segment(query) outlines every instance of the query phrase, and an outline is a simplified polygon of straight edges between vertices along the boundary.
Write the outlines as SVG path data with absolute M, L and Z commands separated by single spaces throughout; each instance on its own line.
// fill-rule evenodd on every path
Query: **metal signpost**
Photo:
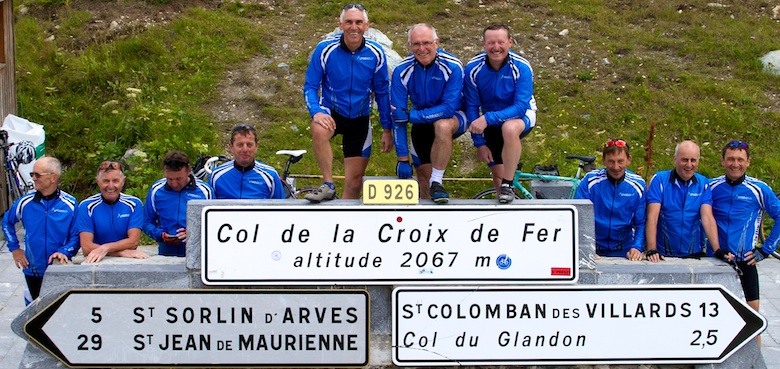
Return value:
M 635 286 L 505 287 L 401 287 L 393 291 L 393 362 L 400 366 L 506 365 L 645 364 L 692 364 L 721 362 L 766 328 L 767 321 L 729 291 L 718 285 L 639 285 Z
M 202 212 L 201 243 L 202 280 L 206 284 L 302 285 L 323 284 L 432 284 L 561 283 L 577 281 L 578 232 L 576 207 L 570 205 L 468 206 L 399 205 L 395 206 L 271 206 L 207 206 Z
M 25 331 L 32 340 L 71 367 L 254 367 L 263 366 L 305 367 L 364 366 L 368 364 L 369 331 L 369 296 L 365 290 L 70 290 L 43 310 L 26 324 Z

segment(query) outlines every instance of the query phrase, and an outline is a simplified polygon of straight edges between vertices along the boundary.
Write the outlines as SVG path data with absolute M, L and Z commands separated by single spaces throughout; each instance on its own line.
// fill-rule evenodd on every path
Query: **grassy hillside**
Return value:
M 301 92 L 308 54 L 321 37 L 334 29 L 342 2 L 303 0 L 286 1 L 148 0 L 17 0 L 16 19 L 19 115 L 46 126 L 47 153 L 62 158 L 67 167 L 63 186 L 81 198 L 91 192 L 95 165 L 105 159 L 118 159 L 126 149 L 137 148 L 149 154 L 130 176 L 127 191 L 142 197 L 153 180 L 161 176 L 159 161 L 165 152 L 178 147 L 191 154 L 224 152 L 225 132 L 238 121 L 262 126 L 260 159 L 281 168 L 282 161 L 272 153 L 282 148 L 310 148 L 308 121 Z M 780 152 L 773 145 L 780 123 L 780 78 L 763 72 L 758 57 L 780 47 L 780 26 L 767 2 L 693 0 L 682 3 L 664 0 L 564 1 L 433 0 L 420 5 L 411 0 L 365 1 L 373 26 L 388 35 L 399 54 L 406 55 L 406 27 L 417 22 L 429 22 L 437 27 L 442 47 L 466 60 L 482 49 L 478 39 L 482 28 L 493 21 L 511 25 L 518 50 L 533 64 L 539 112 L 538 126 L 524 142 L 523 161 L 528 165 L 558 163 L 564 173 L 573 173 L 573 164 L 562 159 L 567 153 L 596 154 L 607 137 L 624 137 L 632 143 L 634 158 L 632 168 L 648 178 L 655 170 L 670 168 L 673 145 L 683 139 L 693 139 L 703 146 L 700 171 L 709 176 L 720 175 L 719 148 L 732 137 L 750 142 L 754 157 L 749 173 L 766 180 L 780 190 Z M 487 167 L 479 163 L 468 139 L 456 145 L 448 177 L 488 177 Z M 390 175 L 394 170 L 394 154 L 378 154 L 376 148 L 367 174 Z M 470 197 L 488 182 L 449 184 L 456 197 Z M 313 154 L 295 166 L 298 173 L 318 174 Z M 337 163 L 336 174 L 343 174 L 343 168 Z

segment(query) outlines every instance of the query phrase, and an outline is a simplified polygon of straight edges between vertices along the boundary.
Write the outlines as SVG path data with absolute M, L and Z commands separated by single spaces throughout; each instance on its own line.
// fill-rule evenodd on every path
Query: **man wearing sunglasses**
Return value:
M 416 24 L 408 30 L 408 44 L 412 53 L 397 66 L 392 74 L 391 95 L 394 122 L 394 139 L 398 159 L 397 174 L 400 178 L 410 178 L 412 174 L 407 136 L 407 123 L 412 123 L 411 132 L 412 147 L 411 154 L 412 162 L 417 169 L 421 198 L 431 198 L 436 204 L 447 204 L 449 195 L 442 185 L 444 173 L 451 156 L 453 139 L 463 134 L 467 128 L 465 115 L 461 110 L 463 75 L 463 66 L 458 58 L 438 48 L 438 39 L 435 28 L 427 24 Z
M 86 263 L 98 263 L 106 256 L 114 256 L 144 259 L 149 257 L 145 252 L 136 249 L 139 243 L 143 225 L 143 206 L 139 198 L 121 192 L 125 182 L 125 176 L 120 164 L 113 161 L 104 161 L 99 165 L 96 178 L 100 192 L 82 201 L 79 205 L 77 220 L 80 242 L 85 258 Z
M 213 188 L 216 199 L 285 199 L 284 189 L 279 176 L 274 167 L 255 159 L 258 147 L 258 138 L 255 128 L 246 124 L 238 124 L 232 129 L 229 148 L 234 159 L 214 169 L 209 179 L 209 185 Z
M 52 157 L 42 157 L 36 161 L 30 174 L 35 186 L 36 191 L 24 195 L 13 204 L 4 215 L 2 225 L 8 248 L 12 255 L 17 268 L 22 269 L 31 299 L 25 298 L 25 303 L 28 304 L 39 296 L 44 274 L 48 266 L 55 261 L 66 264 L 79 250 L 78 234 L 76 228 L 77 201 L 74 197 L 58 188 L 58 182 L 62 171 L 60 162 Z M 25 230 L 24 241 L 24 249 L 22 249 L 16 234 L 15 224 L 21 221 Z
M 712 210 L 712 193 L 707 178 L 696 172 L 699 164 L 700 150 L 696 143 L 686 140 L 676 146 L 674 154 L 675 169 L 658 172 L 651 178 L 647 193 L 646 246 L 646 256 L 649 261 L 656 262 L 661 260 L 665 257 L 698 258 L 706 256 L 705 243 L 708 239 L 719 258 L 733 258 L 733 256 L 720 248 L 716 223 Z
M 158 255 L 185 257 L 186 243 L 187 229 L 186 225 L 187 215 L 187 203 L 191 200 L 204 200 L 213 198 L 213 190 L 209 185 L 193 176 L 188 156 L 180 151 L 172 151 L 165 155 L 163 162 L 163 169 L 164 177 L 153 184 L 149 190 L 144 207 L 144 223 L 143 230 L 148 236 L 158 242 Z
M 755 311 L 759 311 L 759 280 L 756 264 L 776 249 L 780 240 L 780 203 L 773 190 L 764 182 L 745 174 L 750 164 L 750 148 L 745 141 L 732 140 L 723 147 L 721 163 L 725 170 L 725 174 L 711 180 L 714 218 L 717 222 L 719 239 L 722 250 L 734 253 L 737 267 L 743 273 L 739 274 L 747 302 Z M 774 225 L 762 247 L 757 248 L 757 242 L 764 212 L 774 220 Z
M 306 105 L 312 117 L 311 126 L 313 149 L 324 183 L 316 190 L 306 195 L 306 199 L 315 203 L 333 199 L 336 193 L 333 181 L 333 154 L 329 139 L 338 134 L 343 135 L 342 147 L 344 158 L 345 184 L 342 199 L 359 199 L 364 174 L 371 152 L 372 133 L 369 118 L 372 104 L 371 95 L 373 91 L 379 112 L 379 119 L 384 130 L 382 136 L 382 152 L 389 152 L 392 147 L 392 122 L 390 109 L 387 61 L 382 47 L 376 42 L 365 39 L 363 35 L 370 28 L 366 8 L 359 4 L 348 4 L 342 9 L 339 21 L 339 28 L 343 33 L 324 40 L 317 45 L 313 53 L 307 70 L 303 92 Z
M 501 24 L 492 24 L 483 30 L 482 41 L 483 51 L 471 59 L 466 65 L 464 85 L 465 111 L 474 144 L 478 151 L 479 158 L 487 163 L 490 168 L 500 203 L 511 203 L 514 199 L 512 182 L 522 151 L 521 139 L 530 133 L 536 122 L 536 104 L 533 94 L 533 72 L 529 61 L 510 49 L 514 43 L 508 26 Z
M 596 255 L 611 257 L 624 257 L 630 260 L 638 261 L 643 259 L 646 205 L 644 196 L 645 190 L 645 182 L 643 178 L 627 169 L 631 162 L 631 157 L 628 144 L 622 139 L 611 139 L 606 142 L 602 152 L 602 162 L 605 167 L 588 173 L 584 176 L 577 189 L 575 199 L 590 199 L 594 206 L 596 241 Z

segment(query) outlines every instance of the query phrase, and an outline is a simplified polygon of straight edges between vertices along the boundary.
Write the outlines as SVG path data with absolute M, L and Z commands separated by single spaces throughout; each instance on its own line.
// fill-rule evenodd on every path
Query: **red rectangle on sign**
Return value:
M 571 268 L 551 268 L 551 275 L 554 276 L 570 276 L 571 274 Z

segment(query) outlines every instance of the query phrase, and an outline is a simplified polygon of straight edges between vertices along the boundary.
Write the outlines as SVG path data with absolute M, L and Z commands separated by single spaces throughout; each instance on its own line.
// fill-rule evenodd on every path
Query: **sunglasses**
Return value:
M 99 166 L 98 170 L 107 172 L 111 170 L 120 170 L 121 172 L 121 166 L 118 162 L 112 161 L 103 161 Z
M 256 130 L 253 126 L 245 124 L 239 124 L 235 126 L 234 126 L 232 130 L 232 133 L 240 132 L 241 131 L 245 131 L 256 132 Z
M 189 163 L 181 160 L 173 159 L 165 159 L 163 163 L 165 167 L 175 170 L 178 170 L 184 167 L 189 166 Z
M 626 141 L 622 139 L 611 139 L 606 142 L 604 146 L 607 147 L 614 147 L 612 146 L 621 147 L 627 147 L 628 145 Z
M 742 141 L 737 140 L 733 140 L 729 142 L 728 142 L 727 146 L 731 148 L 737 148 L 746 150 L 750 148 L 749 147 L 747 143 Z
M 356 3 L 349 3 L 351 4 L 347 4 L 341 9 L 345 11 L 354 8 L 363 11 L 365 10 L 365 8 L 362 4 Z
M 55 173 L 51 172 L 43 172 L 45 173 L 30 172 L 29 174 L 31 178 L 35 179 L 46 175 L 51 175 Z

